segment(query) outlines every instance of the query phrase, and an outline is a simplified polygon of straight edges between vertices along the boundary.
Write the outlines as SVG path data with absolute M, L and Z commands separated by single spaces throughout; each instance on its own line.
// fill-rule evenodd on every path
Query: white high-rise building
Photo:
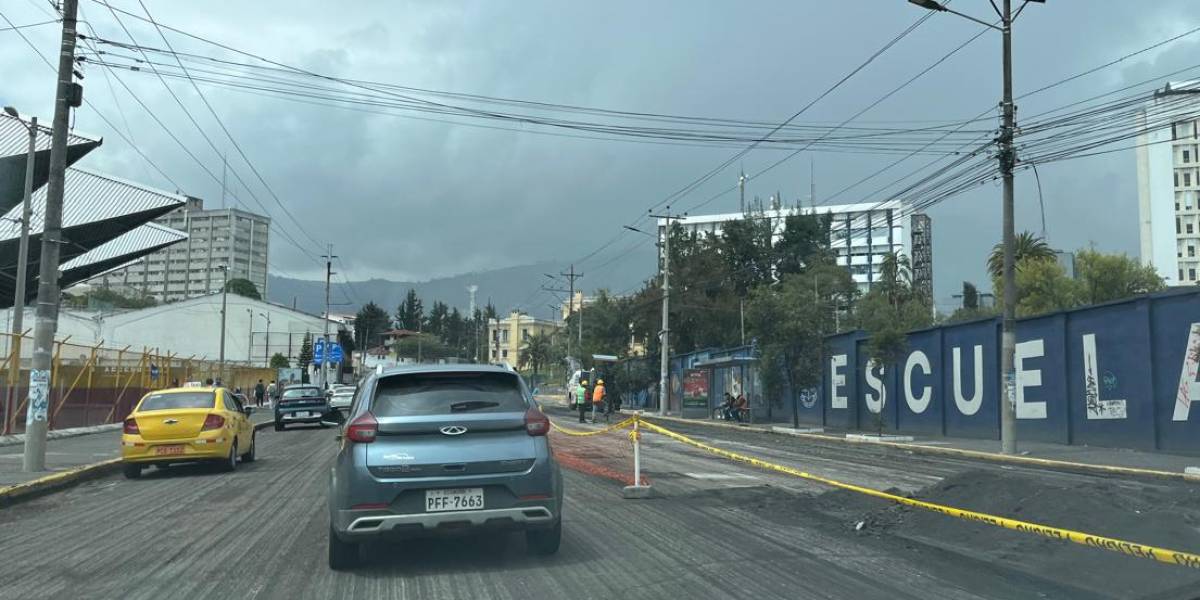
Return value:
M 1196 285 L 1200 274 L 1200 81 L 1170 84 L 1156 93 L 1154 98 L 1138 115 L 1137 162 L 1141 259 L 1144 264 L 1152 265 L 1169 285 Z
M 837 264 L 847 267 L 860 290 L 866 292 L 880 277 L 884 256 L 889 253 L 902 253 L 910 258 L 914 285 L 932 296 L 932 225 L 928 215 L 911 213 L 900 200 L 840 205 L 764 209 L 760 218 L 770 219 L 776 239 L 783 235 L 787 216 L 795 214 L 828 214 L 830 218 L 830 246 L 837 256 Z M 720 235 L 723 223 L 748 218 L 743 212 L 706 215 L 690 215 L 677 221 L 684 231 Z M 659 239 L 662 239 L 666 219 L 658 219 Z

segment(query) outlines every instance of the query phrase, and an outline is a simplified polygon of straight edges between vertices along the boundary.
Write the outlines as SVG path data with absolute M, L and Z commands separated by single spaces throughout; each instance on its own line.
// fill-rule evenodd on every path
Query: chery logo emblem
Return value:
M 445 426 L 440 428 L 441 433 L 451 436 L 455 436 L 460 435 L 466 433 L 467 429 L 464 427 L 456 425 L 452 425 L 450 426 Z

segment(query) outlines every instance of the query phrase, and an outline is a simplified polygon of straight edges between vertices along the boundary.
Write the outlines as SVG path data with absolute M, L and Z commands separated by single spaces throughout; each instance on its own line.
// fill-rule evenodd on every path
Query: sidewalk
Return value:
M 1014 456 L 999 454 L 999 440 L 919 436 L 913 441 L 868 442 L 848 440 L 845 434 L 865 432 L 826 429 L 819 433 L 804 432 L 807 425 L 801 424 L 800 433 L 792 433 L 790 426 L 782 426 L 778 423 L 758 423 L 745 425 L 705 419 L 684 419 L 672 416 L 661 417 L 648 413 L 647 418 L 686 424 L 751 431 L 759 433 L 787 435 L 818 442 L 862 445 L 876 445 L 899 450 L 969 459 L 1031 464 L 1055 468 L 1085 468 L 1154 476 L 1171 476 L 1200 482 L 1200 456 L 1190 456 L 1116 448 L 1068 445 L 1018 440 L 1019 454 Z M 1142 469 L 1146 473 L 1134 473 Z
M 0 446 L 0 489 L 29 482 L 52 475 L 120 457 L 120 441 L 122 433 L 120 429 L 109 429 L 94 433 L 47 440 L 46 463 L 47 471 L 32 473 L 22 472 L 24 448 L 22 444 Z M 273 422 L 269 414 L 266 419 L 260 417 L 254 420 L 256 427 Z

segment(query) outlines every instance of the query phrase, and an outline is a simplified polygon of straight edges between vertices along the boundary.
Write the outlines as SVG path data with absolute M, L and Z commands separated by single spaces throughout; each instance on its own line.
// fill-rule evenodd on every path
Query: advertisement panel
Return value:
M 707 410 L 709 406 L 709 380 L 708 371 L 704 369 L 690 369 L 685 371 L 683 381 L 683 406 L 685 410 Z

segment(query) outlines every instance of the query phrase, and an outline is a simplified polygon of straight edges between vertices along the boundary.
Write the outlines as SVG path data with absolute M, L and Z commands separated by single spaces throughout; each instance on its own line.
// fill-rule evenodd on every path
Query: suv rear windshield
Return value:
M 215 395 L 213 391 L 162 393 L 148 395 L 141 403 L 138 409 L 140 411 L 148 411 L 178 409 L 196 409 L 213 408 L 215 401 Z
M 523 412 L 527 408 L 519 379 L 513 375 L 502 373 L 469 373 L 429 373 L 392 376 L 380 379 L 377 385 L 372 411 L 376 416 L 394 417 L 476 412 Z
M 282 397 L 285 399 L 290 399 L 312 397 L 319 397 L 322 395 L 319 388 L 311 387 L 306 387 L 304 388 L 289 388 L 285 390 Z

